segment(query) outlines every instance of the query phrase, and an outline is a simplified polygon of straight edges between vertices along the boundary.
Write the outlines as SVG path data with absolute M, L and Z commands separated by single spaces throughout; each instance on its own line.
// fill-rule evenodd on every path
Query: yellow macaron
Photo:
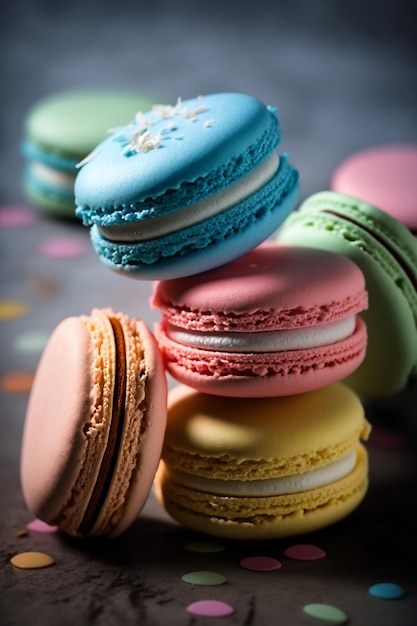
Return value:
M 310 532 L 334 523 L 351 513 L 363 499 L 368 485 L 368 470 L 367 453 L 360 440 L 366 440 L 370 431 L 361 403 L 355 393 L 341 382 L 321 389 L 294 396 L 257 399 L 228 398 L 203 394 L 180 384 L 169 393 L 168 422 L 161 462 L 155 481 L 157 497 L 170 515 L 180 523 L 194 530 L 225 538 L 246 539 L 269 539 Z

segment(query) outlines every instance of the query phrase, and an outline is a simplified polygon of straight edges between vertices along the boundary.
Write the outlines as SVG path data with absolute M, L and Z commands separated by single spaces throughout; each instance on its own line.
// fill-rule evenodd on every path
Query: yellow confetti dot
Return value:
M 11 564 L 15 567 L 22 569 L 35 569 L 47 567 L 55 563 L 54 559 L 49 555 L 45 553 L 39 552 L 25 552 L 16 555 L 10 559 Z
M 26 304 L 20 301 L 16 300 L 0 300 L 0 320 L 6 320 L 15 318 L 19 318 L 27 315 L 29 310 Z

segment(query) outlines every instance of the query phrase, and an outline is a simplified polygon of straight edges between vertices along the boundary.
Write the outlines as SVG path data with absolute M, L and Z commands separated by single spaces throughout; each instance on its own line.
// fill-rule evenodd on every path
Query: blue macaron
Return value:
M 81 168 L 75 181 L 76 215 L 90 228 L 93 245 L 103 262 L 113 269 L 139 279 L 167 279 L 196 274 L 226 263 L 244 254 L 266 239 L 277 229 L 293 208 L 298 198 L 298 172 L 289 162 L 287 155 L 277 155 L 276 150 L 281 138 L 276 110 L 248 95 L 236 93 L 224 93 L 203 96 L 169 105 L 154 105 L 149 112 L 137 114 L 131 123 L 118 129 L 97 147 Z

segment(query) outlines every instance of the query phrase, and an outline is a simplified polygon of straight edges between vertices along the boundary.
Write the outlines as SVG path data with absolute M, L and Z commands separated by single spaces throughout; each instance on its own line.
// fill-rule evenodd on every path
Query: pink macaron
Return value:
M 343 160 L 337 167 L 333 174 L 330 187 L 333 191 L 352 196 L 378 207 L 408 227 L 412 232 L 417 234 L 417 144 L 393 144 L 372 147 L 355 153 Z
M 151 332 L 144 323 L 108 309 L 94 309 L 89 316 L 69 317 L 62 321 L 53 332 L 40 360 L 30 397 L 24 427 L 21 461 L 21 479 L 24 498 L 30 511 L 39 519 L 74 536 L 118 536 L 132 523 L 147 499 L 159 462 L 166 425 L 167 384 L 161 356 Z
M 248 397 L 268 397 L 290 395 L 313 390 L 343 379 L 358 367 L 364 358 L 366 346 L 366 327 L 357 314 L 367 308 L 367 295 L 362 272 L 353 262 L 341 255 L 302 247 L 287 246 L 267 241 L 244 256 L 229 264 L 196 276 L 155 282 L 150 306 L 161 309 L 161 321 L 155 332 L 169 374 L 178 381 L 205 393 L 227 396 Z

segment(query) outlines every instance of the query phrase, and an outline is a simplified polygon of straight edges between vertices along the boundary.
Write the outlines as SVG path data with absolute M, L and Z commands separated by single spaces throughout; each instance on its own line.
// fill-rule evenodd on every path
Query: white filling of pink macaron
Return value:
M 326 324 L 305 328 L 275 331 L 244 333 L 220 333 L 216 332 L 204 333 L 196 331 L 186 331 L 173 326 L 167 326 L 166 331 L 169 338 L 177 343 L 198 349 L 221 352 L 244 353 L 262 353 L 306 349 L 332 344 L 345 339 L 353 334 L 356 324 L 356 319 L 353 315 L 344 319 Z
M 72 174 L 55 169 L 35 160 L 30 166 L 32 172 L 37 179 L 45 184 L 64 189 L 68 191 L 73 191 L 76 173 Z
M 107 239 L 112 241 L 131 242 L 145 241 L 166 235 L 194 225 L 214 216 L 246 199 L 264 186 L 267 182 L 273 178 L 279 167 L 279 156 L 275 152 L 254 170 L 242 179 L 225 189 L 199 202 L 167 215 L 119 226 L 98 226 L 100 233 Z
M 325 466 L 299 474 L 270 479 L 242 481 L 211 479 L 186 473 L 178 470 L 168 470 L 171 479 L 181 485 L 195 490 L 224 496 L 245 497 L 267 497 L 292 494 L 307 491 L 330 484 L 346 476 L 352 471 L 356 463 L 357 455 L 355 451 Z

